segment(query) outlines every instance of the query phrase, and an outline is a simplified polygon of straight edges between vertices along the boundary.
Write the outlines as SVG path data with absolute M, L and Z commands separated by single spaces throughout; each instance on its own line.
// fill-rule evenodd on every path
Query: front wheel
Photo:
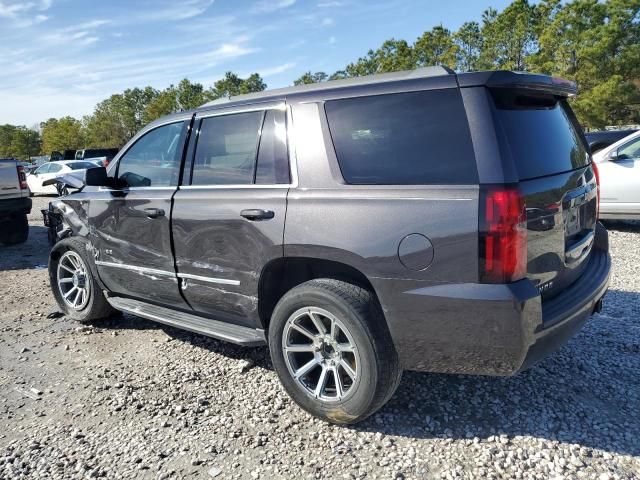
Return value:
M 59 242 L 52 253 L 49 264 L 49 272 L 51 288 L 60 309 L 68 317 L 81 322 L 87 322 L 112 315 L 115 311 L 107 301 L 89 266 L 91 260 L 87 252 L 87 243 L 80 239 L 72 237 Z
M 399 384 L 402 371 L 381 310 L 372 292 L 350 283 L 329 279 L 319 279 L 306 282 L 294 288 L 284 295 L 274 310 L 269 330 L 269 346 L 274 367 L 287 393 L 305 410 L 332 423 L 347 424 L 359 422 L 381 408 L 390 398 Z

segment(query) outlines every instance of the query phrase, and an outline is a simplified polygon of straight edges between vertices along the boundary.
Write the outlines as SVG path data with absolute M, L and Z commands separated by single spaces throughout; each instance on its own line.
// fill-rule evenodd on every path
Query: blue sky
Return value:
M 413 41 L 424 31 L 440 23 L 454 31 L 466 20 L 480 20 L 483 11 L 490 5 L 500 10 L 508 4 L 508 0 L 386 0 L 180 0 L 0 0 L 0 124 L 7 123 L 31 125 L 51 117 L 70 115 L 78 117 L 91 113 L 97 102 L 126 88 L 147 85 L 163 88 L 186 77 L 209 86 L 229 69 L 243 76 L 256 72 L 260 73 L 270 88 L 289 85 L 306 70 L 332 73 L 392 37 Z

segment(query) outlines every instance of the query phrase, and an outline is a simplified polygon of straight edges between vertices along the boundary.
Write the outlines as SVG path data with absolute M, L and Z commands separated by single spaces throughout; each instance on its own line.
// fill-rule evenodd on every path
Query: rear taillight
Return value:
M 597 189 L 597 194 L 596 215 L 596 220 L 600 219 L 599 218 L 600 196 L 600 182 L 599 171 L 596 163 L 592 161 L 592 167 L 596 181 Z
M 23 166 L 17 166 L 17 171 L 20 187 L 20 188 L 24 190 L 29 188 L 27 183 L 25 170 Z
M 519 280 L 525 276 L 527 265 L 527 232 L 525 203 L 523 197 L 516 188 L 508 187 L 482 187 L 480 199 L 480 221 L 479 225 L 480 253 L 480 281 L 484 283 L 505 283 Z

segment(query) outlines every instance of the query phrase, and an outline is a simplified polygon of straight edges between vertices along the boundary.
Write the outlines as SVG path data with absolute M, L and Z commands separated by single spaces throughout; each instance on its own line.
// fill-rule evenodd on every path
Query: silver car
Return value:
M 600 219 L 640 219 L 640 130 L 599 151 L 592 156 L 598 167 L 600 178 Z

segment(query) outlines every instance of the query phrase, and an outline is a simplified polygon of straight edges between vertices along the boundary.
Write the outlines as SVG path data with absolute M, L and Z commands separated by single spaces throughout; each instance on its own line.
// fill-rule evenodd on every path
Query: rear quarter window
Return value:
M 325 101 L 325 110 L 340 169 L 346 182 L 352 184 L 419 185 L 428 184 L 476 184 L 479 180 L 466 116 L 459 89 L 438 90 L 380 95 Z

